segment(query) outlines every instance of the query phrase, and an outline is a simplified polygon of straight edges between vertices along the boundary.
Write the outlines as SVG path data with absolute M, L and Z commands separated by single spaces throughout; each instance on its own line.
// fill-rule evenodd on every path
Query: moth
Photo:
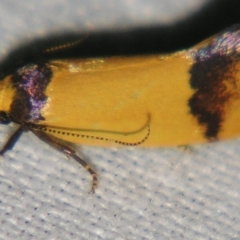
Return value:
M 67 142 L 81 144 L 107 146 L 118 145 L 148 147 L 154 147 L 191 144 L 236 137 L 240 136 L 240 26 L 236 25 L 205 41 L 187 50 L 165 55 L 160 54 L 141 56 L 116 57 L 36 61 L 21 66 L 0 81 L 0 123 L 5 124 L 12 122 L 18 125 L 16 132 L 10 137 L 0 153 L 2 155 L 13 147 L 16 141 L 24 131 L 31 131 L 40 139 L 59 151 L 79 162 L 91 175 L 93 179 L 91 190 L 93 193 L 98 183 L 96 172 L 84 160 L 80 158 L 74 149 L 68 146 Z

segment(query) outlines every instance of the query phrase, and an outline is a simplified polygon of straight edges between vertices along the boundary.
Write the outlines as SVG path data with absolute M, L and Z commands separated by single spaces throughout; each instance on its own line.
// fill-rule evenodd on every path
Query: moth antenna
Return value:
M 89 33 L 87 33 L 86 36 L 85 36 L 78 40 L 64 44 L 55 46 L 53 47 L 51 47 L 43 51 L 45 53 L 49 53 L 57 51 L 62 50 L 73 47 L 79 44 L 85 40 L 89 35 Z
M 41 131 L 45 131 L 46 132 L 51 130 L 53 133 L 56 129 L 55 134 L 58 130 L 59 134 L 61 129 L 62 132 L 64 132 L 69 135 L 71 135 L 73 131 L 74 132 L 88 132 L 101 133 L 105 133 L 119 135 L 126 135 L 124 136 L 135 134 L 140 132 L 144 130 L 150 122 L 151 118 L 150 113 L 147 113 L 147 120 L 145 124 L 141 127 L 138 129 L 131 131 L 126 132 L 122 131 L 116 131 L 101 129 L 94 129 L 76 128 L 69 128 L 65 127 L 55 126 L 41 124 L 37 124 L 26 122 L 24 122 L 21 124 L 30 128 L 36 129 Z
M 147 133 L 144 138 L 143 137 L 140 141 L 134 142 L 129 142 L 121 141 L 109 138 L 94 136 L 93 135 L 81 134 L 72 133 L 58 130 L 46 128 L 39 129 L 37 130 L 43 131 L 47 133 L 52 133 L 56 134 L 72 136 L 73 137 L 82 138 L 98 140 L 103 141 L 112 142 L 120 145 L 129 146 L 136 146 L 141 144 L 147 140 L 150 134 L 150 126 L 151 125 L 147 124 Z
M 147 133 L 144 138 L 143 137 L 140 141 L 134 142 L 130 142 L 122 141 L 110 138 L 100 137 L 101 136 L 96 136 L 85 134 L 81 134 L 72 132 L 64 131 L 60 129 L 54 128 L 49 128 L 45 126 L 44 127 L 40 125 L 41 126 L 29 123 L 23 123 L 23 125 L 31 129 L 31 128 L 37 130 L 48 133 L 50 133 L 69 136 L 73 137 L 91 139 L 103 141 L 112 142 L 120 145 L 129 146 L 136 146 L 141 144 L 147 140 L 150 134 L 150 125 L 148 120 L 147 126 L 146 124 L 144 127 L 137 131 L 132 132 L 132 134 L 139 132 L 146 128 L 147 128 Z M 110 132 L 110 131 L 107 133 L 113 133 L 111 134 L 117 133 L 115 132 Z M 128 134 L 124 133 L 123 135 L 128 135 L 129 133 Z M 118 135 L 119 134 L 122 132 L 117 132 Z
M 129 143 L 129 142 L 114 140 L 113 141 L 118 144 L 126 146 L 136 146 L 141 144 L 145 142 L 148 138 L 150 134 L 150 126 L 148 123 L 147 128 L 147 133 L 143 139 L 137 142 Z

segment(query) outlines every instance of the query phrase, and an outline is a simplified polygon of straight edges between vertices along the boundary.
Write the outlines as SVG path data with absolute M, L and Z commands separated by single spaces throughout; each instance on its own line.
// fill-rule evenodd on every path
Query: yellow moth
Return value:
M 187 50 L 167 55 L 158 55 L 98 58 L 90 59 L 71 59 L 33 62 L 20 67 L 9 75 L 4 77 L 0 83 L 0 122 L 4 124 L 13 122 L 19 125 L 18 130 L 10 138 L 0 153 L 3 154 L 12 148 L 15 142 L 23 131 L 30 130 L 41 139 L 60 151 L 76 160 L 89 171 L 93 178 L 92 191 L 97 187 L 97 177 L 92 168 L 79 157 L 74 150 L 59 140 L 81 144 L 108 146 L 119 144 L 128 146 L 153 147 L 175 145 L 182 145 L 218 139 L 225 139 L 240 136 L 240 60 L 240 33 L 239 26 L 235 26 Z

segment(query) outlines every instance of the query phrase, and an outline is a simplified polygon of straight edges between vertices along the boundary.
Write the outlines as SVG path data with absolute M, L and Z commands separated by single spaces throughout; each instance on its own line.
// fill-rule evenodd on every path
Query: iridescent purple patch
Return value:
M 240 53 L 240 33 L 239 26 L 235 26 L 237 27 L 231 28 L 232 29 L 226 31 L 221 35 L 220 35 L 212 40 L 211 43 L 204 47 L 196 51 L 190 51 L 191 56 L 197 61 L 203 61 L 207 60 L 213 56 L 213 55 L 217 55 L 221 56 L 230 54 L 235 53 Z
M 14 87 L 16 88 L 16 92 L 15 97 L 11 106 L 11 112 L 14 117 L 17 115 L 21 115 L 22 117 L 21 121 L 36 122 L 39 120 L 43 120 L 43 117 L 41 115 L 41 110 L 45 105 L 47 101 L 47 96 L 45 95 L 45 91 L 51 79 L 52 73 L 50 67 L 45 64 L 30 64 L 21 68 L 14 74 L 12 79 Z M 18 104 L 18 110 L 16 105 L 16 104 Z M 17 112 L 23 110 L 19 113 Z

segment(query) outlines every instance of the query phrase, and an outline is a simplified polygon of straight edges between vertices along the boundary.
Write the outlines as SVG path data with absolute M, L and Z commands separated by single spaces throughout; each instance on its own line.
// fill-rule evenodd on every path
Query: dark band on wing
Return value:
M 237 81 L 240 81 L 236 77 L 236 72 L 240 71 L 238 67 L 240 59 L 240 31 L 238 26 L 213 39 L 208 45 L 195 51 L 191 51 L 190 53 L 193 57 L 195 61 L 190 70 L 190 76 L 191 74 L 190 83 L 191 87 L 196 91 L 189 100 L 188 105 L 189 105 L 191 114 L 196 117 L 199 124 L 205 128 L 205 137 L 208 139 L 217 139 L 226 115 L 226 110 L 229 106 L 232 97 L 236 96 Z

